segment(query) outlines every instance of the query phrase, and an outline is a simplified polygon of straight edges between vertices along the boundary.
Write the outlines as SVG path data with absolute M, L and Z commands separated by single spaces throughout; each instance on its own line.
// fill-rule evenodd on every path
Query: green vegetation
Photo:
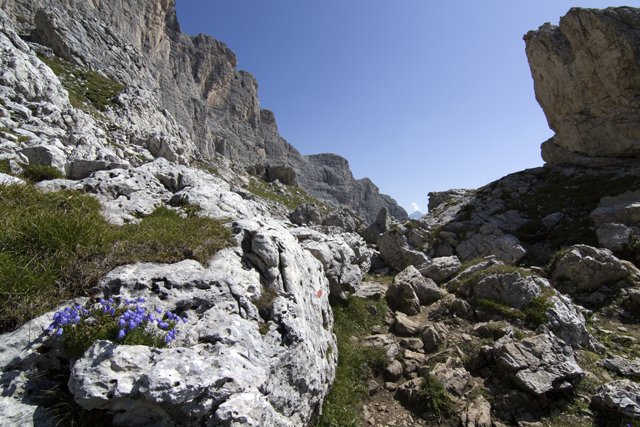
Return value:
M 515 309 L 506 305 L 492 300 L 484 299 L 477 299 L 475 303 L 476 306 L 481 307 L 489 311 L 499 315 L 504 318 L 512 320 L 519 320 L 524 321 L 526 317 L 522 310 Z
M 44 165 L 31 165 L 23 168 L 22 172 L 20 173 L 20 177 L 24 179 L 34 183 L 43 181 L 48 180 L 56 179 L 65 177 L 63 173 L 56 168 L 52 166 Z
M 27 320 L 52 309 L 61 301 L 85 294 L 86 290 L 96 285 L 99 279 L 116 266 L 137 262 L 175 262 L 185 259 L 194 259 L 205 264 L 216 251 L 230 244 L 230 233 L 218 220 L 196 217 L 182 218 L 174 210 L 159 208 L 140 222 L 119 227 L 107 223 L 100 214 L 100 203 L 93 197 L 72 191 L 42 192 L 30 185 L 0 186 L 0 332 L 13 330 Z
M 523 312 L 525 316 L 525 321 L 529 324 L 534 325 L 534 329 L 543 324 L 547 324 L 549 320 L 546 314 L 547 309 L 553 305 L 548 300 L 553 294 L 550 290 L 549 292 L 545 292 L 531 301 L 528 305 L 523 308 Z
M 284 185 L 281 187 L 270 185 L 262 179 L 251 177 L 247 190 L 253 194 L 265 200 L 280 203 L 290 210 L 295 210 L 298 205 L 306 203 L 314 203 L 321 211 L 323 215 L 328 214 L 332 209 L 300 188 L 298 187 Z M 283 192 L 279 192 L 282 188 Z
M 455 414 L 455 407 L 451 397 L 439 380 L 435 375 L 428 375 L 424 377 L 422 385 L 418 393 L 418 400 L 417 407 L 420 412 L 427 412 L 436 416 L 438 420 L 449 418 Z
M 385 350 L 362 346 L 362 338 L 370 333 L 372 326 L 382 324 L 387 309 L 385 299 L 375 300 L 351 297 L 346 305 L 333 305 L 334 321 L 334 331 L 337 337 L 339 357 L 335 382 L 331 391 L 324 403 L 321 416 L 314 420 L 312 425 L 316 427 L 361 427 L 361 406 L 364 400 L 368 395 L 367 381 L 371 376 L 373 371 L 383 369 L 386 363 Z M 378 314 L 374 315 L 368 306 L 374 306 Z M 353 341 L 351 337 L 356 337 L 357 341 Z
M 524 196 L 517 199 L 505 198 L 505 206 L 504 211 L 515 209 L 525 213 L 532 220 L 517 231 L 513 233 L 526 247 L 532 246 L 537 243 L 543 243 L 549 245 L 555 250 L 578 243 L 594 246 L 598 246 L 595 231 L 590 228 L 592 226 L 589 214 L 597 207 L 601 198 L 605 196 L 616 196 L 626 191 L 636 189 L 640 183 L 640 178 L 633 176 L 626 176 L 614 173 L 591 174 L 586 171 L 578 171 L 569 177 L 558 170 L 549 170 L 541 179 L 542 184 L 533 188 Z M 542 219 L 548 215 L 557 212 L 563 212 L 566 216 L 556 227 L 549 229 L 543 225 Z
M 527 325 L 531 325 L 534 329 L 543 324 L 548 323 L 548 319 L 546 315 L 547 309 L 553 305 L 547 301 L 553 294 L 551 291 L 543 293 L 534 299 L 521 310 L 513 308 L 498 302 L 486 299 L 476 299 L 476 305 L 499 315 L 507 319 L 524 321 Z
M 41 57 L 40 59 L 49 66 L 52 70 L 60 79 L 64 87 L 69 93 L 69 101 L 76 108 L 82 109 L 95 115 L 98 111 L 102 112 L 106 111 L 108 107 L 114 105 L 113 98 L 125 89 L 126 86 L 112 80 L 94 71 L 79 67 L 68 62 L 60 58 L 49 59 Z
M 478 271 L 461 281 L 455 289 L 449 289 L 450 292 L 456 292 L 462 285 L 473 287 L 481 280 L 485 277 L 492 274 L 510 274 L 515 272 L 519 273 L 523 277 L 532 276 L 536 276 L 537 274 L 525 268 L 517 267 L 504 264 L 506 265 L 494 265 Z M 481 259 L 469 261 L 470 266 L 475 265 L 482 261 Z M 460 272 L 463 272 L 466 268 L 464 263 Z M 459 273 L 453 277 L 457 277 L 460 273 Z
M 4 159 L 0 160 L 0 173 L 2 173 L 11 175 L 12 173 L 11 166 L 10 168 L 10 163 L 9 159 Z

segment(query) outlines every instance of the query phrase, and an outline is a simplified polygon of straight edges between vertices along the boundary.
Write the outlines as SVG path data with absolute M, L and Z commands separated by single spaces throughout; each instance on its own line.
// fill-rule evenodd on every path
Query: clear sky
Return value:
M 536 99 L 522 35 L 547 22 L 555 24 L 573 6 L 602 8 L 626 4 L 595 0 L 213 0 L 176 0 L 179 23 L 185 34 L 206 33 L 227 44 L 238 56 L 238 68 L 251 72 L 258 81 L 260 106 L 274 111 L 280 135 L 304 154 L 331 152 L 347 158 L 355 178 L 369 177 L 384 193 L 394 197 L 410 214 L 416 209 L 427 212 L 428 192 L 459 188 L 477 188 L 513 172 L 543 165 L 539 145 L 553 134 Z

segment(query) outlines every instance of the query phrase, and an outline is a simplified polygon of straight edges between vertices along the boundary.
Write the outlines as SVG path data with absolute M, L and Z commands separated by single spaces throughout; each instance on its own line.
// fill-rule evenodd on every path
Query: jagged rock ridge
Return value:
M 185 130 L 195 146 L 194 152 L 205 158 L 220 154 L 240 165 L 285 165 L 295 169 L 298 184 L 317 198 L 336 204 L 349 206 L 372 222 L 380 208 L 387 207 L 399 220 L 407 220 L 407 214 L 391 197 L 379 194 L 378 188 L 368 179 L 354 180 L 345 159 L 335 155 L 302 156 L 292 145 L 279 136 L 273 112 L 260 108 L 257 93 L 258 85 L 252 74 L 238 69 L 236 55 L 223 43 L 203 34 L 189 36 L 181 33 L 173 0 L 160 2 L 136 1 L 83 1 L 70 3 L 65 0 L 48 0 L 35 4 L 31 1 L 5 0 L 0 5 L 19 23 L 21 32 L 31 34 L 34 41 L 51 47 L 55 54 L 67 60 L 99 71 L 124 83 L 154 92 L 162 108 L 166 109 Z

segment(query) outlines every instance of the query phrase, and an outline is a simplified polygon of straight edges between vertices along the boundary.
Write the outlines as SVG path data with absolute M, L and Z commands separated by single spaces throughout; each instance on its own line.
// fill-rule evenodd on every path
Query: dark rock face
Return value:
M 203 34 L 191 36 L 182 33 L 177 19 L 174 0 L 150 1 L 121 0 L 117 1 L 92 1 L 45 0 L 36 5 L 26 0 L 3 0 L 0 5 L 8 14 L 22 25 L 21 33 L 30 34 L 33 41 L 51 47 L 57 55 L 73 63 L 91 68 L 125 84 L 155 91 L 160 103 L 190 135 L 200 156 L 206 159 L 219 154 L 242 166 L 260 164 L 273 167 L 284 166 L 292 168 L 299 186 L 317 198 L 338 205 L 347 205 L 372 222 L 380 208 L 385 207 L 400 220 L 407 220 L 407 213 L 389 196 L 379 194 L 378 188 L 368 179 L 355 180 L 346 160 L 339 156 L 330 154 L 303 156 L 290 144 L 279 136 L 274 113 L 259 106 L 257 81 L 250 73 L 238 69 L 236 55 L 223 43 Z

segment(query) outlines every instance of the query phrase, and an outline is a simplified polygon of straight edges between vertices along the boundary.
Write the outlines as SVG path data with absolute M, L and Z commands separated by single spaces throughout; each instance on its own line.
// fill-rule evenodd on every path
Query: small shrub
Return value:
M 20 175 L 20 177 L 25 179 L 31 182 L 38 182 L 55 179 L 64 178 L 64 174 L 59 170 L 53 166 L 45 165 L 31 165 L 24 168 L 23 169 Z
M 451 397 L 445 389 L 437 377 L 433 375 L 428 375 L 424 377 L 422 386 L 418 392 L 417 409 L 421 412 L 427 412 L 433 414 L 440 420 L 450 417 L 455 414 L 455 407 Z

